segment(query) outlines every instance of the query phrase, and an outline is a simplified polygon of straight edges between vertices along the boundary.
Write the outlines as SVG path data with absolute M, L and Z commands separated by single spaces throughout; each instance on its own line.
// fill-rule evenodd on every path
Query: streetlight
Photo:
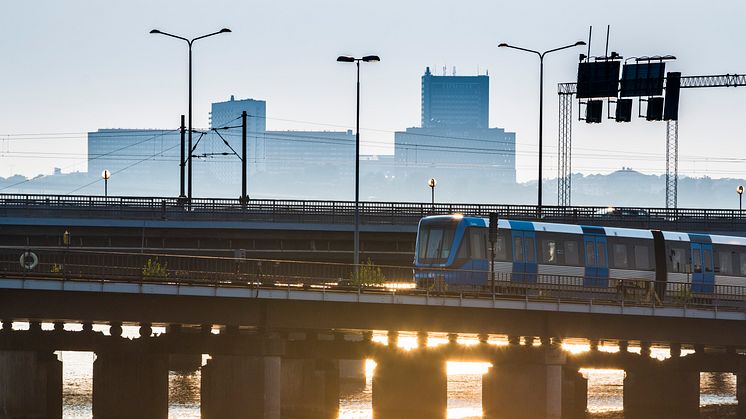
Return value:
M 360 136 L 360 129 L 359 125 L 360 119 L 360 62 L 379 62 L 380 58 L 375 55 L 369 55 L 361 58 L 357 58 L 350 56 L 339 56 L 336 62 L 355 63 L 357 68 L 357 94 L 356 117 L 356 142 L 355 165 L 355 200 L 354 223 L 354 263 L 356 270 L 359 265 L 359 177 Z
M 736 190 L 739 196 L 739 211 L 742 211 L 742 196 L 744 191 L 744 187 L 743 185 L 739 185 Z
M 227 28 L 223 28 L 216 32 L 197 37 L 190 40 L 186 38 L 161 31 L 157 29 L 150 30 L 150 34 L 158 34 L 182 40 L 187 42 L 189 54 L 188 99 L 188 151 L 189 151 L 187 159 L 188 165 L 188 196 L 189 202 L 191 202 L 192 194 L 192 45 L 197 40 L 224 33 L 228 33 L 233 32 Z M 183 168 L 184 161 L 182 161 L 181 163 Z
M 548 50 L 541 52 L 511 45 L 504 43 L 500 43 L 498 47 L 510 48 L 526 52 L 537 54 L 540 60 L 540 69 L 539 110 L 539 151 L 538 174 L 538 198 L 537 211 L 539 216 L 541 216 L 542 208 L 542 164 L 543 134 L 543 61 L 546 54 L 574 47 L 586 45 L 585 41 L 578 41 L 573 44 Z
M 436 179 L 434 178 L 430 178 L 428 182 L 428 185 L 431 189 L 431 203 L 434 209 L 434 190 L 437 183 Z
M 105 183 L 105 197 L 108 197 L 108 181 L 110 177 L 111 174 L 109 170 L 108 169 L 104 169 L 102 173 L 102 177 Z

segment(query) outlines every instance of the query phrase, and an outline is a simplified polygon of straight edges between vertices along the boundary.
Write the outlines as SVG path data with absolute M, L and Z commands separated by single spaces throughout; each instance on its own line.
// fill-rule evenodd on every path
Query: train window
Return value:
M 564 246 L 565 264 L 568 265 L 576 266 L 579 264 L 579 260 L 578 243 L 575 241 L 571 241 L 569 240 L 564 242 Z
M 679 248 L 670 248 L 669 253 L 670 268 L 670 272 L 684 273 L 686 270 L 685 266 L 688 264 L 685 261 L 685 257 L 686 253 L 685 249 Z
M 542 263 L 547 264 L 557 264 L 557 242 L 554 240 L 542 240 Z
M 452 228 L 445 231 L 443 236 L 443 240 L 441 248 L 441 252 L 440 256 L 442 260 L 446 260 L 449 257 L 453 241 L 453 237 L 455 232 Z
M 702 267 L 701 265 L 702 261 L 701 254 L 699 249 L 692 249 L 692 254 L 691 258 L 692 262 L 692 272 L 697 273 L 701 273 L 702 271 Z
M 704 271 L 708 273 L 712 272 L 713 271 L 712 264 L 713 266 L 712 254 L 712 250 L 710 249 L 705 249 L 703 253 L 704 253 Z
M 606 248 L 605 243 L 599 242 L 597 243 L 598 261 L 598 266 L 604 267 L 607 266 L 606 255 Z
M 591 241 L 587 241 L 589 242 L 586 242 L 585 250 L 585 254 L 586 266 L 596 266 L 596 261 L 594 247 L 594 243 Z
M 718 264 L 715 269 L 718 273 L 726 275 L 734 274 L 733 265 L 733 252 L 724 251 L 722 252 L 718 252 L 718 257 L 716 260 Z
M 471 253 L 471 259 L 486 259 L 486 231 L 483 229 L 470 229 L 469 233 Z
M 469 235 L 468 233 L 463 235 L 459 248 L 457 256 L 458 259 L 461 260 L 469 259 L 470 257 L 469 252 L 470 248 L 469 239 Z
M 628 268 L 627 250 L 626 245 L 622 244 L 613 244 L 613 266 L 616 268 Z
M 425 256 L 425 257 L 429 259 L 433 259 L 438 258 L 438 252 L 443 236 L 443 229 L 433 228 L 429 233 Z
M 508 257 L 507 253 L 506 240 L 503 235 L 498 235 L 497 239 L 495 243 L 495 260 L 507 261 L 507 257 Z
M 746 253 L 739 253 L 740 276 L 741 275 L 746 276 Z
M 525 246 L 526 262 L 532 263 L 536 261 L 535 257 L 534 238 L 530 237 L 526 237 L 525 240 Z
M 524 262 L 522 237 L 518 236 L 514 236 L 516 237 L 513 237 L 513 248 L 514 260 L 520 262 Z
M 634 248 L 635 265 L 637 269 L 644 270 L 650 269 L 649 254 L 649 250 L 648 246 L 643 246 L 635 245 Z

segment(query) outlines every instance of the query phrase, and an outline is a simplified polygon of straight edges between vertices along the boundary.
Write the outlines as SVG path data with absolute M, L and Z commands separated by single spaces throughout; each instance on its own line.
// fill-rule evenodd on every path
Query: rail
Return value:
M 0 194 L 0 217 L 112 218 L 118 219 L 234 221 L 337 224 L 351 224 L 354 219 L 354 201 L 296 200 L 275 200 L 253 199 L 243 202 L 238 199 L 220 198 L 195 198 L 189 203 L 182 198 L 168 197 L 151 197 L 9 194 Z M 494 211 L 504 219 L 643 228 L 695 231 L 746 231 L 746 211 L 733 209 L 704 209 L 582 206 L 565 207 L 559 206 L 543 206 L 540 213 L 534 205 L 400 202 L 379 202 L 365 201 L 360 203 L 361 224 L 414 225 L 422 217 L 429 215 L 461 213 L 466 215 L 485 216 Z
M 694 284 L 690 282 L 657 282 L 638 278 L 620 279 L 607 279 L 560 275 L 496 273 L 494 287 L 490 287 L 489 272 L 477 270 L 428 269 L 422 272 L 434 278 L 450 276 L 465 282 L 479 278 L 478 283 L 488 285 L 447 285 L 437 280 L 414 283 L 414 268 L 408 267 L 362 264 L 357 267 L 347 264 L 278 260 L 217 257 L 155 253 L 134 253 L 89 251 L 78 249 L 40 248 L 29 249 L 1 248 L 0 253 L 0 278 L 74 280 L 78 281 L 192 285 L 230 287 L 255 289 L 264 288 L 294 288 L 320 291 L 331 290 L 362 293 L 394 293 L 420 295 L 457 296 L 461 298 L 494 299 L 512 299 L 656 307 L 685 307 L 721 311 L 735 311 L 746 312 L 746 285 Z

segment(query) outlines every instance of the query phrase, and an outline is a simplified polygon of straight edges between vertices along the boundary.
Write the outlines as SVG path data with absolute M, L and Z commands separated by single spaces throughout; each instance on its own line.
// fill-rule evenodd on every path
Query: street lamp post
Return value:
M 437 183 L 436 179 L 434 178 L 430 178 L 428 182 L 428 185 L 431 189 L 431 204 L 434 210 L 434 190 Z
M 742 211 L 742 198 L 744 190 L 744 186 L 743 185 L 739 185 L 736 190 L 739 196 L 739 211 Z
M 185 41 L 188 45 L 188 59 L 189 63 L 188 80 L 188 153 L 187 157 L 188 173 L 188 199 L 191 203 L 192 193 L 192 124 L 192 49 L 193 43 L 197 40 L 224 33 L 228 33 L 233 32 L 227 28 L 223 28 L 216 32 L 189 39 L 161 31 L 157 29 L 150 30 L 150 34 L 159 34 Z M 182 160 L 181 165 L 185 164 Z
M 102 173 L 102 177 L 104 181 L 105 185 L 105 197 L 108 197 L 108 181 L 110 177 L 111 174 L 109 170 L 108 169 L 104 169 Z
M 500 43 L 498 47 L 510 48 L 526 52 L 537 54 L 540 60 L 539 112 L 539 147 L 538 178 L 538 188 L 537 211 L 539 216 L 541 216 L 542 210 L 542 181 L 543 133 L 543 73 L 544 75 L 543 64 L 544 56 L 550 53 L 578 46 L 586 45 L 585 41 L 578 41 L 573 44 L 548 50 L 541 52 L 511 45 L 504 43 Z
M 354 263 L 356 271 L 360 263 L 359 256 L 359 182 L 360 130 L 359 122 L 360 124 L 360 62 L 379 62 L 380 58 L 375 55 L 369 55 L 361 58 L 357 58 L 350 56 L 339 56 L 336 62 L 355 63 L 357 71 L 357 88 L 356 111 L 356 141 L 355 164 L 355 197 L 354 220 Z

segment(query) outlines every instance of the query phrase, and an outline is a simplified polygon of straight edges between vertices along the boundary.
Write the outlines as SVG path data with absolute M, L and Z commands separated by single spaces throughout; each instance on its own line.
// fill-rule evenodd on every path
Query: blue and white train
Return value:
M 690 292 L 701 295 L 712 294 L 717 286 L 730 285 L 746 285 L 746 238 L 704 234 L 535 222 L 499 220 L 497 239 L 495 246 L 495 272 L 501 281 L 507 280 L 518 285 L 555 281 L 559 278 L 576 278 L 575 285 L 596 290 L 617 288 L 625 280 L 654 284 L 657 297 L 662 299 L 666 291 L 666 283 L 686 283 Z M 488 219 L 458 215 L 424 217 L 419 223 L 415 259 L 415 277 L 418 287 L 490 286 L 490 258 L 488 238 Z

